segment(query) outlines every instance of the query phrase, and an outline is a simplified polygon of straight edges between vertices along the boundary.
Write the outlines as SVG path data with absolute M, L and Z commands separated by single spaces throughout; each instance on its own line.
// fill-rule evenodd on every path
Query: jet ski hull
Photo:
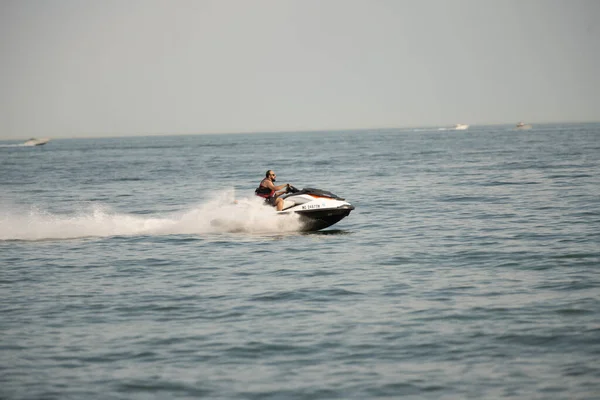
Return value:
M 297 212 L 300 216 L 300 220 L 302 224 L 302 231 L 317 231 L 323 229 L 335 224 L 349 215 L 354 208 L 354 206 L 345 206 L 340 208 L 334 209 L 317 210 L 313 211 Z
M 284 200 L 284 210 L 278 213 L 283 215 L 293 213 L 299 215 L 302 226 L 301 231 L 317 231 L 328 227 L 337 223 L 341 220 L 348 216 L 355 207 L 343 199 L 332 193 L 318 189 L 307 188 L 300 191 L 292 187 L 293 192 L 281 196 Z

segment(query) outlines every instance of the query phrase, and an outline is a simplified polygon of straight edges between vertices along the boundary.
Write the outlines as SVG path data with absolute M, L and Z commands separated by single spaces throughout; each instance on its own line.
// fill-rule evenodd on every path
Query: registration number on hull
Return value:
M 302 210 L 313 209 L 321 208 L 321 206 L 317 204 L 318 205 L 304 205 L 302 206 Z

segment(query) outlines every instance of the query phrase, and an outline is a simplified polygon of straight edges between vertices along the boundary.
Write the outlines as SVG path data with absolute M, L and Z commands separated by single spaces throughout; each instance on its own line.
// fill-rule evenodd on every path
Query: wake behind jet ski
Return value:
M 338 222 L 350 214 L 355 207 L 340 197 L 328 191 L 312 188 L 305 188 L 300 190 L 288 184 L 287 193 L 278 196 L 283 200 L 283 210 L 276 212 L 281 215 L 295 213 L 299 215 L 303 231 L 317 231 L 328 227 Z

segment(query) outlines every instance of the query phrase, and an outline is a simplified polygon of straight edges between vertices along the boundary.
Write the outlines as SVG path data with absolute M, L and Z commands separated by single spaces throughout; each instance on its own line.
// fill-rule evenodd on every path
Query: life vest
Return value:
M 275 190 L 273 190 L 262 185 L 263 180 L 259 186 L 255 191 L 256 195 L 263 198 L 268 199 L 275 195 Z

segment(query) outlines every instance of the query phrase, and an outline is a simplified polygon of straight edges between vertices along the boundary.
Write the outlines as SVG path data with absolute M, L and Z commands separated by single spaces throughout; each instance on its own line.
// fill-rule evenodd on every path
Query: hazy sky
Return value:
M 600 121 L 600 1 L 500 0 L 228 0 L 205 1 L 101 0 L 97 1 L 63 0 L 0 0 L 0 138 L 60 137 L 114 135 L 240 132 L 453 125 L 457 123 L 478 124 L 529 122 Z

